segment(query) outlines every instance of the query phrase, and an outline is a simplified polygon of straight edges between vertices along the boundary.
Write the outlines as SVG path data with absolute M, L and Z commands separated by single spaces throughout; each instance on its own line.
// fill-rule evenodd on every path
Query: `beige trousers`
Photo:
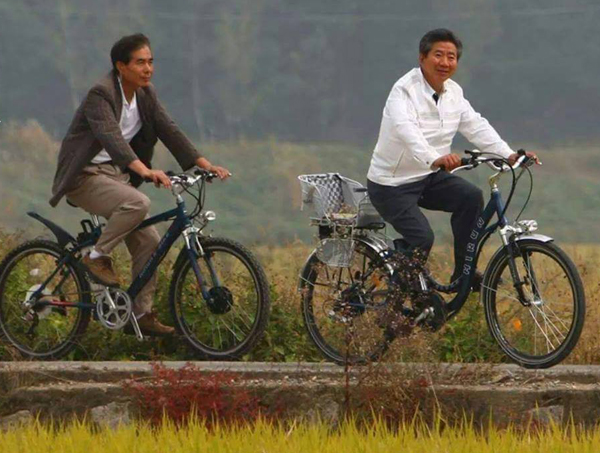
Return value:
M 132 279 L 139 274 L 159 243 L 160 237 L 156 229 L 152 226 L 137 231 L 133 231 L 148 215 L 150 203 L 149 198 L 129 184 L 129 175 L 122 172 L 120 168 L 109 164 L 92 164 L 84 168 L 76 183 L 76 188 L 65 194 L 68 200 L 89 213 L 109 219 L 95 247 L 99 253 L 109 254 L 123 239 L 132 257 Z M 133 309 L 135 314 L 139 315 L 150 312 L 152 306 L 157 277 L 156 273 L 140 292 L 135 300 Z

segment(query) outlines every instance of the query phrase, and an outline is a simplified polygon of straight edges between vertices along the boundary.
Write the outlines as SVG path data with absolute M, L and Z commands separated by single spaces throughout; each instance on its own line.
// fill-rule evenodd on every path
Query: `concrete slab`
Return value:
M 236 362 L 192 362 L 203 373 L 226 371 L 237 376 L 237 383 L 257 395 L 265 407 L 280 407 L 286 415 L 314 418 L 316 412 L 324 413 L 327 420 L 334 420 L 350 405 L 371 391 L 377 396 L 400 389 L 413 396 L 421 407 L 438 407 L 457 416 L 466 415 L 483 424 L 488 423 L 491 415 L 497 424 L 539 422 L 552 419 L 566 422 L 572 416 L 575 422 L 592 426 L 600 420 L 600 366 L 565 365 L 546 370 L 526 370 L 515 365 L 398 363 L 394 364 L 378 364 L 368 367 L 353 367 L 348 370 L 330 363 L 258 363 Z M 73 416 L 82 417 L 92 409 L 114 404 L 125 405 L 132 399 L 122 386 L 129 379 L 143 380 L 151 376 L 152 368 L 150 362 L 0 362 L 0 417 L 26 411 L 44 418 L 65 419 Z M 176 369 L 184 366 L 185 362 L 163 362 L 165 366 Z

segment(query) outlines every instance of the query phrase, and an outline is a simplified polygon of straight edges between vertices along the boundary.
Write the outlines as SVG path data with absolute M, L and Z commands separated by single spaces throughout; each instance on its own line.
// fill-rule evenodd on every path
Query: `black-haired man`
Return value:
M 109 255 L 115 246 L 124 240 L 132 256 L 132 276 L 137 276 L 158 245 L 160 237 L 154 227 L 133 231 L 148 215 L 150 200 L 135 188 L 145 178 L 153 181 L 156 186 L 170 187 L 170 180 L 162 170 L 150 169 L 154 146 L 159 138 L 174 156 L 184 170 L 196 166 L 216 172 L 222 180 L 230 174 L 225 168 L 214 166 L 196 150 L 192 143 L 174 123 L 158 99 L 151 81 L 154 69 L 152 52 L 148 38 L 141 33 L 120 38 L 111 48 L 112 71 L 89 91 L 76 113 L 60 148 L 50 204 L 55 207 L 63 196 L 76 205 L 91 213 L 105 217 L 108 221 L 95 247 L 82 261 L 94 279 L 106 285 L 116 285 L 120 281 L 113 269 Z M 151 310 L 156 283 L 156 274 L 134 300 L 134 312 L 143 331 L 148 334 L 172 334 L 174 329 L 160 323 Z
M 451 222 L 454 239 L 455 268 L 452 281 L 461 275 L 468 239 L 475 222 L 483 207 L 483 198 L 481 190 L 467 181 L 448 172 L 460 165 L 460 155 L 450 153 L 452 141 L 458 131 L 482 151 L 498 154 L 513 163 L 518 157 L 483 117 L 475 111 L 464 97 L 461 87 L 451 79 L 457 68 L 462 52 L 462 42 L 448 29 L 436 29 L 425 34 L 419 44 L 419 66 L 400 78 L 393 87 L 385 105 L 378 139 L 368 173 L 368 193 L 373 204 L 385 220 L 399 232 L 410 246 L 428 254 L 434 242 L 434 233 L 420 208 L 452 213 Z

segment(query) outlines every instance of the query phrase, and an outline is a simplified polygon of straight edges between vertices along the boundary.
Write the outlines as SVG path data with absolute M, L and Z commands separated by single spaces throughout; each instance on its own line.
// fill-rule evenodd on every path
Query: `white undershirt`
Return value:
M 124 140 L 129 143 L 134 136 L 138 133 L 142 126 L 142 123 L 137 106 L 137 98 L 135 92 L 134 93 L 131 103 L 127 102 L 123 90 L 120 78 L 118 78 L 122 97 L 122 110 L 119 124 Z M 92 159 L 91 163 L 96 164 L 104 163 L 112 160 L 107 151 L 103 149 Z

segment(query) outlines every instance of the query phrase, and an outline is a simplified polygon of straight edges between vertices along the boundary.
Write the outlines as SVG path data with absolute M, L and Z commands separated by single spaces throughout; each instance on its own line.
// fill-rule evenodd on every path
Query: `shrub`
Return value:
M 167 368 L 163 363 L 151 363 L 152 375 L 148 381 L 126 381 L 125 387 L 133 397 L 143 417 L 155 425 L 160 424 L 165 417 L 179 425 L 195 418 L 203 421 L 209 426 L 216 424 L 232 424 L 257 420 L 260 413 L 259 400 L 247 391 L 235 385 L 236 380 L 233 374 L 224 372 L 206 373 L 189 363 L 178 369 Z

